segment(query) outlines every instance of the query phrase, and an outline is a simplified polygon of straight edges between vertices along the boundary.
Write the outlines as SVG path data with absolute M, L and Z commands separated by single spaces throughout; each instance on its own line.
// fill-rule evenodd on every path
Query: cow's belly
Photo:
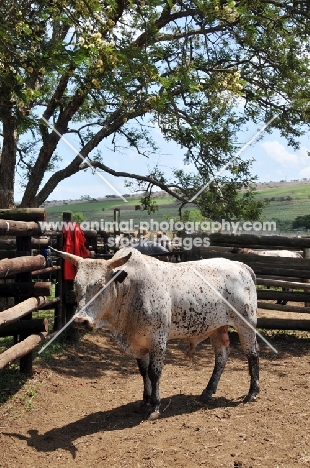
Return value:
M 173 339 L 178 338 L 187 340 L 194 337 L 200 342 L 207 338 L 218 328 L 227 325 L 233 325 L 233 320 L 230 312 L 223 310 L 222 311 L 214 309 L 209 311 L 186 311 L 188 312 L 183 311 L 181 315 L 179 314 L 173 315 L 170 328 L 169 339 Z
M 140 333 L 138 333 L 128 336 L 128 334 L 118 332 L 114 329 L 112 329 L 112 333 L 120 348 L 127 354 L 137 359 L 143 358 L 149 351 L 149 337 Z
M 185 339 L 192 337 L 202 338 L 210 336 L 214 330 L 227 325 L 234 326 L 239 314 L 249 319 L 251 314 L 255 317 L 256 297 L 256 288 L 250 275 L 246 270 L 233 262 L 229 263 L 229 270 L 204 271 L 205 265 L 197 262 L 198 266 L 194 265 L 194 270 L 187 272 L 175 279 L 172 290 L 171 299 L 172 304 L 171 317 L 170 337 Z

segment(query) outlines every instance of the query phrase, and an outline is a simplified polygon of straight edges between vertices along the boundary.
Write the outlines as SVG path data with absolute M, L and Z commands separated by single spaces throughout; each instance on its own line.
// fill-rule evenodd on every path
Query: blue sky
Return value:
M 257 175 L 260 182 L 264 182 L 284 180 L 288 181 L 305 178 L 310 178 L 310 158 L 307 154 L 310 149 L 310 139 L 303 137 L 300 141 L 300 148 L 296 150 L 287 146 L 285 139 L 280 137 L 279 133 L 275 132 L 271 134 L 265 133 L 260 139 L 255 141 L 241 153 L 241 159 L 255 158 L 255 161 L 252 166 L 252 173 Z M 158 154 L 153 156 L 148 159 L 136 154 L 131 148 L 123 148 L 122 154 L 112 152 L 108 145 L 102 143 L 100 147 L 105 159 L 105 163 L 116 171 L 123 171 L 141 174 L 146 174 L 149 167 L 153 167 L 155 163 L 168 175 L 173 167 L 184 168 L 183 161 L 184 150 L 174 143 L 165 141 L 158 130 L 154 130 L 153 135 L 160 150 Z M 113 194 L 113 190 L 95 173 L 88 169 L 60 183 L 50 196 L 48 200 L 59 200 L 78 199 L 85 194 L 95 198 L 103 197 L 108 194 Z M 63 160 L 61 167 L 67 165 L 77 154 L 62 140 L 59 146 L 58 153 L 62 156 Z M 123 179 L 117 178 L 102 172 L 103 177 L 122 194 L 130 192 L 125 188 Z M 244 145 L 260 128 L 254 128 L 252 132 L 243 136 L 240 145 Z M 78 145 L 73 136 L 70 135 L 66 137 L 74 147 L 78 149 Z M 16 195 L 16 200 L 21 200 L 22 190 L 17 188 Z M 187 165 L 184 169 L 194 171 L 193 167 Z

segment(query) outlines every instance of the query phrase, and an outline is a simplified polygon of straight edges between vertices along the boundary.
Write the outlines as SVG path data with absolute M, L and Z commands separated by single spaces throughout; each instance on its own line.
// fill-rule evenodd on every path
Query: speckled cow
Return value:
M 75 321 L 93 328 L 109 327 L 123 351 L 137 359 L 139 369 L 144 381 L 143 401 L 140 409 L 148 414 L 151 420 L 158 416 L 160 403 L 159 382 L 163 366 L 167 340 L 179 338 L 189 343 L 189 355 L 193 354 L 198 343 L 210 337 L 215 355 L 215 366 L 208 384 L 202 393 L 202 400 L 207 402 L 216 391 L 219 380 L 227 361 L 229 345 L 228 326 L 233 326 L 239 334 L 241 344 L 248 360 L 251 381 L 249 392 L 244 401 L 255 401 L 259 388 L 259 375 L 258 350 L 255 331 L 257 298 L 254 272 L 245 264 L 221 258 L 176 264 L 166 263 L 144 255 L 132 248 L 125 248 L 118 251 L 111 260 L 93 259 L 83 259 L 67 253 L 60 253 L 64 258 L 77 266 L 76 285 L 78 308 Z
M 254 250 L 247 248 L 240 248 L 234 247 L 231 251 L 232 253 L 245 254 L 251 255 L 266 256 L 282 257 L 299 258 L 303 258 L 303 256 L 299 253 L 294 251 L 284 250 Z

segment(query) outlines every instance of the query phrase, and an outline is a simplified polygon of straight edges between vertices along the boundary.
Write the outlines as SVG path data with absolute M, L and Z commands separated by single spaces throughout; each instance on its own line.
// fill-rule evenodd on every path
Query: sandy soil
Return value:
M 19 388 L 0 408 L 0 468 L 75 467 L 147 468 L 164 467 L 202 467 L 248 468 L 252 467 L 277 468 L 310 467 L 310 390 L 310 333 L 303 332 L 286 334 L 268 331 L 268 339 L 277 350 L 277 354 L 261 342 L 261 392 L 256 402 L 245 404 L 241 401 L 247 392 L 249 384 L 247 365 L 236 334 L 231 334 L 231 355 L 213 401 L 207 405 L 201 403 L 199 399 L 213 368 L 213 358 L 210 344 L 206 341 L 199 346 L 192 364 L 184 356 L 185 344 L 176 341 L 169 344 L 161 385 L 161 418 L 153 422 L 143 421 L 137 411 L 142 393 L 142 383 L 134 360 L 122 355 L 105 330 L 91 334 L 87 334 L 77 343 L 67 346 L 62 353 L 45 360 L 35 361 L 35 374 L 25 383 L 20 383 Z

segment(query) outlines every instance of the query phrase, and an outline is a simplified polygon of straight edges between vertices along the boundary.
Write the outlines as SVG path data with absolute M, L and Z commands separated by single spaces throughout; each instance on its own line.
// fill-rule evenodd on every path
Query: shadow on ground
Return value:
M 33 447 L 40 452 L 51 452 L 62 449 L 70 452 L 73 458 L 76 458 L 78 449 L 73 443 L 79 438 L 106 431 L 116 431 L 135 427 L 142 423 L 151 424 L 147 421 L 143 421 L 139 411 L 140 402 L 133 402 L 114 408 L 111 410 L 95 412 L 61 427 L 55 428 L 40 435 L 38 429 L 34 429 L 28 430 L 28 435 L 24 435 L 17 433 L 2 432 L 3 435 L 16 438 L 27 442 L 28 446 Z M 213 399 L 208 405 L 204 404 L 200 401 L 198 396 L 177 394 L 169 398 L 163 399 L 161 405 L 161 419 L 181 415 L 193 413 L 203 408 L 208 410 L 220 407 L 235 407 L 242 404 L 242 399 L 235 401 L 231 401 L 221 397 Z

